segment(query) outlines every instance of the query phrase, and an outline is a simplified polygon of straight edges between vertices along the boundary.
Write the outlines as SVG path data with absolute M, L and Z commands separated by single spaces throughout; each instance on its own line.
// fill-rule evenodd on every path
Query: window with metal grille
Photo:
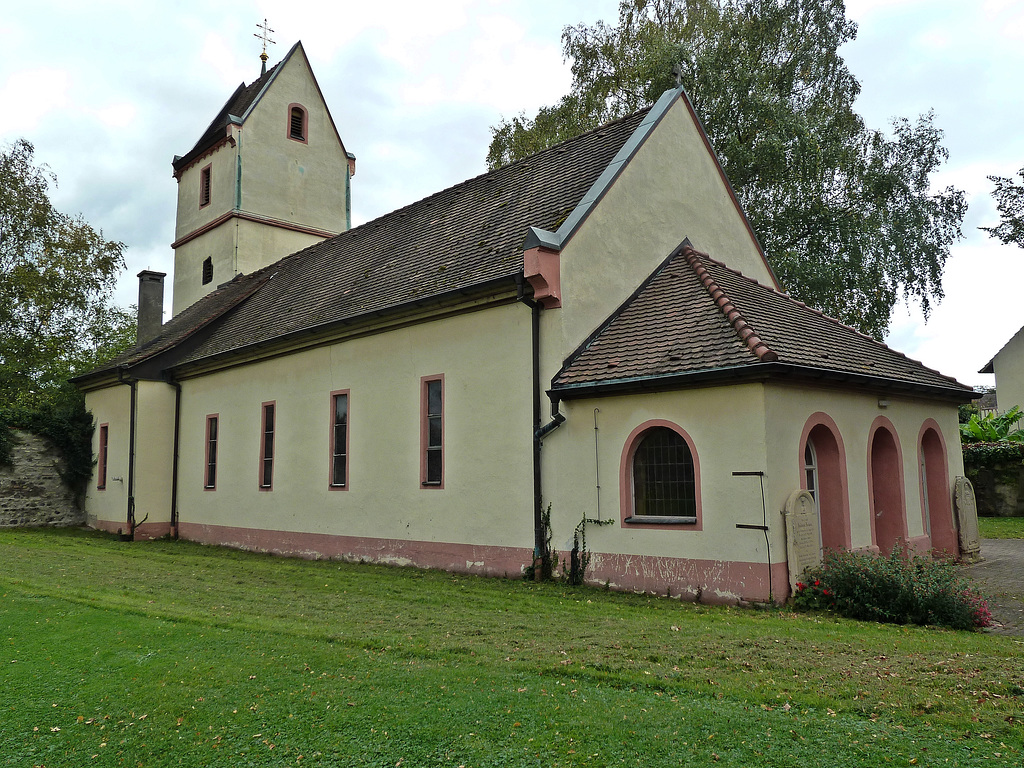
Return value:
M 262 419 L 260 463 L 260 482 L 259 486 L 261 490 L 268 490 L 272 488 L 274 454 L 275 417 L 275 403 L 269 402 L 262 405 Z
M 103 490 L 106 486 L 108 455 L 108 441 L 109 433 L 107 424 L 100 424 L 99 429 L 98 460 L 97 465 L 97 489 Z
M 443 483 L 443 377 L 431 377 L 423 379 L 422 405 L 421 403 L 422 417 L 421 438 L 423 447 L 422 470 L 422 486 L 442 487 Z
M 205 465 L 204 488 L 208 490 L 213 490 L 216 486 L 218 431 L 218 415 L 208 415 L 206 423 L 206 460 Z
M 213 270 L 212 257 L 207 257 L 202 264 L 202 284 L 205 285 L 213 281 Z
M 200 195 L 200 207 L 208 206 L 211 201 L 211 188 L 212 168 L 209 164 L 201 170 L 199 197 Z
M 343 488 L 347 486 L 348 478 L 348 392 L 332 393 L 332 422 L 331 445 L 331 488 Z
M 290 138 L 299 141 L 306 141 L 306 111 L 300 106 L 292 106 L 290 110 L 289 135 Z
M 694 462 L 690 449 L 683 437 L 668 427 L 655 427 L 645 433 L 635 451 L 632 465 L 634 500 L 633 515 L 639 517 L 659 517 L 696 518 L 696 488 Z

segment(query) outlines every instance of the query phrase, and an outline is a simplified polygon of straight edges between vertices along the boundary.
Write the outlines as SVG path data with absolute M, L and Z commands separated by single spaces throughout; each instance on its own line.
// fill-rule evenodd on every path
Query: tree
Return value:
M 996 188 L 993 193 L 1001 220 L 1000 224 L 995 227 L 981 227 L 982 230 L 1006 244 L 1016 244 L 1024 249 L 1024 184 L 1020 185 L 1015 184 L 1012 178 L 993 176 L 988 176 L 989 180 L 995 183 Z M 1024 167 L 1017 173 L 1024 182 Z
M 110 303 L 117 276 L 124 267 L 123 244 L 109 241 L 79 217 L 68 216 L 55 210 L 47 194 L 56 177 L 44 166 L 35 165 L 33 145 L 22 138 L 0 151 L 0 405 L 33 407 L 56 390 L 64 388 L 68 377 L 82 372 L 133 343 L 134 318 L 128 312 Z
M 937 193 L 930 190 L 930 176 L 948 158 L 932 113 L 894 121 L 892 138 L 866 127 L 852 105 L 861 88 L 837 50 L 856 36 L 856 25 L 846 18 L 842 0 L 620 0 L 618 25 L 565 27 L 562 51 L 572 61 L 573 89 L 554 106 L 542 108 L 533 119 L 520 115 L 493 128 L 487 163 L 494 168 L 646 106 L 681 79 L 776 274 L 792 295 L 869 334 L 883 336 L 897 298 L 917 298 L 927 318 L 933 301 L 942 297 L 942 272 L 951 244 L 959 238 L 966 207 L 964 193 L 951 187 Z

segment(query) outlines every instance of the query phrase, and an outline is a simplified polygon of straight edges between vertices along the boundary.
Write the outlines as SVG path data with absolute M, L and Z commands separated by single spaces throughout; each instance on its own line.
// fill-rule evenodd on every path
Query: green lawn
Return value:
M 1004 539 L 1019 538 L 1024 538 L 1024 517 L 978 517 L 980 534 L 982 538 L 1000 538 Z
M 123 543 L 101 534 L 52 530 L 0 531 L 0 691 L 0 766 L 279 766 L 283 765 L 480 766 L 728 765 L 743 766 L 1021 765 L 1024 760 L 1024 643 L 988 634 L 876 625 L 792 613 L 697 606 L 668 599 L 365 565 L 290 560 L 175 542 Z

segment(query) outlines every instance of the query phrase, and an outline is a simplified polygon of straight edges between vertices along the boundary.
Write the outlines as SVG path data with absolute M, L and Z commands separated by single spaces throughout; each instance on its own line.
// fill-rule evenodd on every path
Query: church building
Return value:
M 958 557 L 976 547 L 974 510 L 954 504 L 954 489 L 963 473 L 956 406 L 974 396 L 969 388 L 788 297 L 778 283 L 682 87 L 641 111 L 351 229 L 350 182 L 356 162 L 339 135 L 300 43 L 275 67 L 235 91 L 190 152 L 173 160 L 178 193 L 172 318 L 161 324 L 162 274 L 140 274 L 140 345 L 78 380 L 95 420 L 96 471 L 85 501 L 89 525 L 139 539 L 164 536 L 288 555 L 398 564 L 518 578 L 549 552 L 557 568 L 575 569 L 589 583 L 718 602 L 785 600 L 794 576 L 829 548 L 888 552 L 897 547 Z

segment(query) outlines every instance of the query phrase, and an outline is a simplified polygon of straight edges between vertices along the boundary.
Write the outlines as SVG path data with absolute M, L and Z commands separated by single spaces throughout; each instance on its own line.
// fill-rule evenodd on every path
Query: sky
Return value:
M 144 268 L 171 273 L 176 190 L 170 160 L 189 151 L 237 85 L 259 77 L 261 44 L 254 35 L 265 17 L 271 29 L 270 63 L 278 61 L 297 39 L 302 41 L 347 149 L 358 157 L 352 187 L 353 224 L 359 224 L 483 172 L 491 125 L 556 101 L 571 85 L 571 72 L 560 51 L 563 26 L 616 21 L 618 0 L 450 0 L 362 3 L 159 0 L 37 0 L 28 3 L 0 0 L 0 146 L 23 137 L 35 145 L 37 163 L 45 163 L 59 178 L 51 197 L 61 212 L 81 215 L 108 238 L 125 243 L 127 267 L 114 298 L 125 307 L 137 301 L 137 273 Z M 936 189 L 952 185 L 966 192 L 969 205 L 962 239 L 952 247 L 943 282 L 945 295 L 926 321 L 917 305 L 895 307 L 887 344 L 968 385 L 993 385 L 993 376 L 977 373 L 1024 323 L 1024 249 L 1000 244 L 977 228 L 999 222 L 988 175 L 1011 176 L 1024 166 L 1024 2 L 1013 0 L 849 0 L 846 14 L 858 24 L 858 37 L 840 51 L 863 88 L 855 105 L 869 127 L 886 131 L 893 120 L 934 110 L 950 159 L 934 178 Z

